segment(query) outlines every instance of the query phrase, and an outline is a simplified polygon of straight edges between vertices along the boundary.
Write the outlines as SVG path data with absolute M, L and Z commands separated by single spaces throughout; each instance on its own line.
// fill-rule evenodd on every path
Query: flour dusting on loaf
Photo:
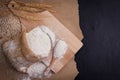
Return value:
M 45 26 L 43 25 L 40 27 L 42 31 L 48 34 L 50 38 L 52 43 L 52 47 L 54 47 L 56 42 L 56 37 L 55 33 Z
M 39 55 L 43 57 L 45 57 L 49 56 L 49 53 L 51 49 L 51 42 L 50 38 L 46 33 L 42 31 L 40 27 L 38 26 L 39 27 L 35 28 L 29 32 L 25 34 L 27 35 L 26 36 L 29 48 L 32 50 L 35 55 L 39 56 Z

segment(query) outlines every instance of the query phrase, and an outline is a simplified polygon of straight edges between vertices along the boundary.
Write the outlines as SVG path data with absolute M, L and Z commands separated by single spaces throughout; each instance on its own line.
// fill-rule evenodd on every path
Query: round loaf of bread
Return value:
M 28 60 L 33 61 L 35 60 L 35 62 L 38 58 L 38 60 L 42 60 L 42 58 L 45 58 L 49 56 L 51 51 L 52 41 L 49 35 L 40 28 L 42 26 L 39 26 L 35 28 L 34 29 L 27 33 L 23 33 L 22 39 L 22 43 L 23 47 L 22 48 L 23 54 Z

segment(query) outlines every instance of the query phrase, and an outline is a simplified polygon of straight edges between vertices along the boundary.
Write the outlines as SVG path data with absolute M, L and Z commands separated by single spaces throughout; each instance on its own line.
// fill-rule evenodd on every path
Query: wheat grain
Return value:
M 43 4 L 37 3 L 25 3 L 17 1 L 15 1 L 16 3 L 27 8 L 26 11 L 29 10 L 30 10 L 30 8 L 35 8 L 40 10 L 41 11 L 47 10 L 51 12 L 56 12 L 56 11 L 51 9 L 52 7 L 52 5 Z M 31 12 L 34 12 L 34 9 L 33 11 L 31 10 Z M 24 10 L 25 10 L 25 9 L 24 8 Z
M 42 20 L 40 18 L 31 16 L 23 15 L 25 14 L 13 13 L 17 16 L 23 18 L 27 20 L 31 20 L 36 21 Z
M 15 16 L 23 18 L 27 20 L 31 20 L 35 21 L 42 20 L 38 17 L 32 16 L 29 15 L 29 16 L 22 13 L 12 11 L 16 9 L 12 7 L 16 7 L 18 5 L 12 6 L 14 5 L 10 3 L 8 6 L 10 10 Z
M 12 8 L 17 10 L 21 10 L 34 13 L 39 12 L 41 12 L 45 10 L 45 9 L 40 8 L 42 9 L 31 8 L 33 7 L 22 6 L 16 3 L 12 2 L 10 4 Z
M 37 8 L 51 8 L 53 6 L 50 5 L 38 3 L 26 3 L 18 1 L 14 1 L 17 3 L 23 6 L 25 6 Z

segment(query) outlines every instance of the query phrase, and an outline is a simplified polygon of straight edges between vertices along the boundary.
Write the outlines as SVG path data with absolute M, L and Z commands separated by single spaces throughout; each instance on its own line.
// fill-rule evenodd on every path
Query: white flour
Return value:
M 52 42 L 52 46 L 54 47 L 55 45 L 56 37 L 54 33 L 48 28 L 45 26 L 43 25 L 39 28 L 41 28 L 41 30 L 48 34 Z
M 57 58 L 62 58 L 66 52 L 67 50 L 67 45 L 65 41 L 59 40 L 58 41 L 56 44 L 54 51 L 54 57 Z
M 46 68 L 47 67 L 43 64 L 39 62 L 33 64 L 28 68 L 27 73 L 28 73 L 30 77 L 35 78 L 39 78 L 43 77 L 43 74 Z

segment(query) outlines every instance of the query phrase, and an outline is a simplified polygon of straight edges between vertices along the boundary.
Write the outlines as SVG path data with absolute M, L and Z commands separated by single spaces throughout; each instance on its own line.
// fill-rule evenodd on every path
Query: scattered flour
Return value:
M 54 57 L 57 58 L 62 58 L 66 52 L 67 50 L 67 45 L 65 41 L 59 40 L 58 39 L 58 43 L 57 41 L 55 48 L 54 49 Z
M 17 46 L 13 40 L 11 40 L 7 42 L 6 41 L 5 45 L 9 45 L 5 47 L 4 50 L 5 51 L 14 51 L 17 47 Z
M 46 68 L 46 66 L 42 63 L 38 62 L 33 64 L 27 69 L 27 73 L 28 73 L 30 77 L 35 78 L 39 78 L 43 77 L 43 74 Z

